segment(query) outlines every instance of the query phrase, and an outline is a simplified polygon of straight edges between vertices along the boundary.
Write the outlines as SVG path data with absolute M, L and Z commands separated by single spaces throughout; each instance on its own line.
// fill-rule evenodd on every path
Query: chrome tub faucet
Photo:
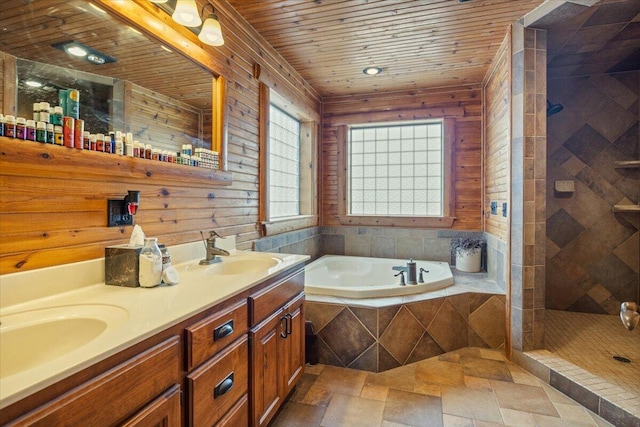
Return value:
M 414 285 L 418 284 L 417 277 L 416 262 L 412 259 L 410 259 L 405 266 L 396 266 L 392 267 L 392 270 L 406 273 L 407 277 L 406 284 Z M 404 275 L 402 275 L 401 280 L 404 281 Z M 401 283 L 402 286 L 405 283 Z

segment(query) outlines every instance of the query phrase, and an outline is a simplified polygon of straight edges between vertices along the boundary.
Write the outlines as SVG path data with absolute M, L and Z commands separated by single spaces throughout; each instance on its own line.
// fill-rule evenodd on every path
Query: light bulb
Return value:
M 66 51 L 70 54 L 75 56 L 82 57 L 86 56 L 87 55 L 87 51 L 81 47 L 72 45 L 68 47 L 67 47 Z
M 200 26 L 202 22 L 200 18 L 195 0 L 177 0 L 176 7 L 172 15 L 172 19 L 176 22 L 182 25 L 189 27 L 195 27 Z
M 41 82 L 33 80 L 26 80 L 25 83 L 27 86 L 35 88 L 39 88 L 43 86 L 43 85 Z

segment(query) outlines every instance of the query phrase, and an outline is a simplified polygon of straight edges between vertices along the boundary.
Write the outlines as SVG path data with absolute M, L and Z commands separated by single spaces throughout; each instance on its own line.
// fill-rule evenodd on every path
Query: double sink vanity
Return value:
M 0 425 L 122 425 L 263 426 L 268 424 L 304 370 L 304 264 L 308 256 L 234 251 L 214 265 L 199 265 L 203 250 L 201 241 L 171 248 L 174 264 L 180 275 L 180 284 L 146 289 L 104 285 L 104 259 L 0 276 Z

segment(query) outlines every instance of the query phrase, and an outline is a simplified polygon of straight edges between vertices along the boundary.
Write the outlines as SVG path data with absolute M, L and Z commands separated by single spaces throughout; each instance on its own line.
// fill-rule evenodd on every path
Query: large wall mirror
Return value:
M 135 139 L 162 149 L 180 150 L 182 144 L 190 143 L 195 147 L 222 149 L 224 142 L 215 128 L 220 115 L 216 108 L 225 108 L 216 98 L 216 75 L 153 36 L 130 25 L 101 1 L 73 0 L 42 0 L 27 2 L 20 0 L 10 0 L 3 3 L 0 25 L 0 52 L 4 52 L 2 103 L 4 113 L 31 118 L 33 102 L 57 100 L 57 89 L 75 88 L 80 90 L 80 119 L 86 112 L 86 129 L 95 134 L 118 130 L 133 133 Z M 71 41 L 80 43 L 96 56 L 88 57 L 77 57 L 57 45 Z M 42 87 L 28 86 L 29 81 L 38 82 Z M 107 60 L 99 59 L 102 53 Z

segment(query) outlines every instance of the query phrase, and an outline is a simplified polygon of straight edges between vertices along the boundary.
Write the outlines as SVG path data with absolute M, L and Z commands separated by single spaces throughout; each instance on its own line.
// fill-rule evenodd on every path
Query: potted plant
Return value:
M 451 241 L 451 248 L 456 257 L 456 269 L 465 272 L 480 272 L 482 246 L 485 240 L 477 238 L 456 238 Z

